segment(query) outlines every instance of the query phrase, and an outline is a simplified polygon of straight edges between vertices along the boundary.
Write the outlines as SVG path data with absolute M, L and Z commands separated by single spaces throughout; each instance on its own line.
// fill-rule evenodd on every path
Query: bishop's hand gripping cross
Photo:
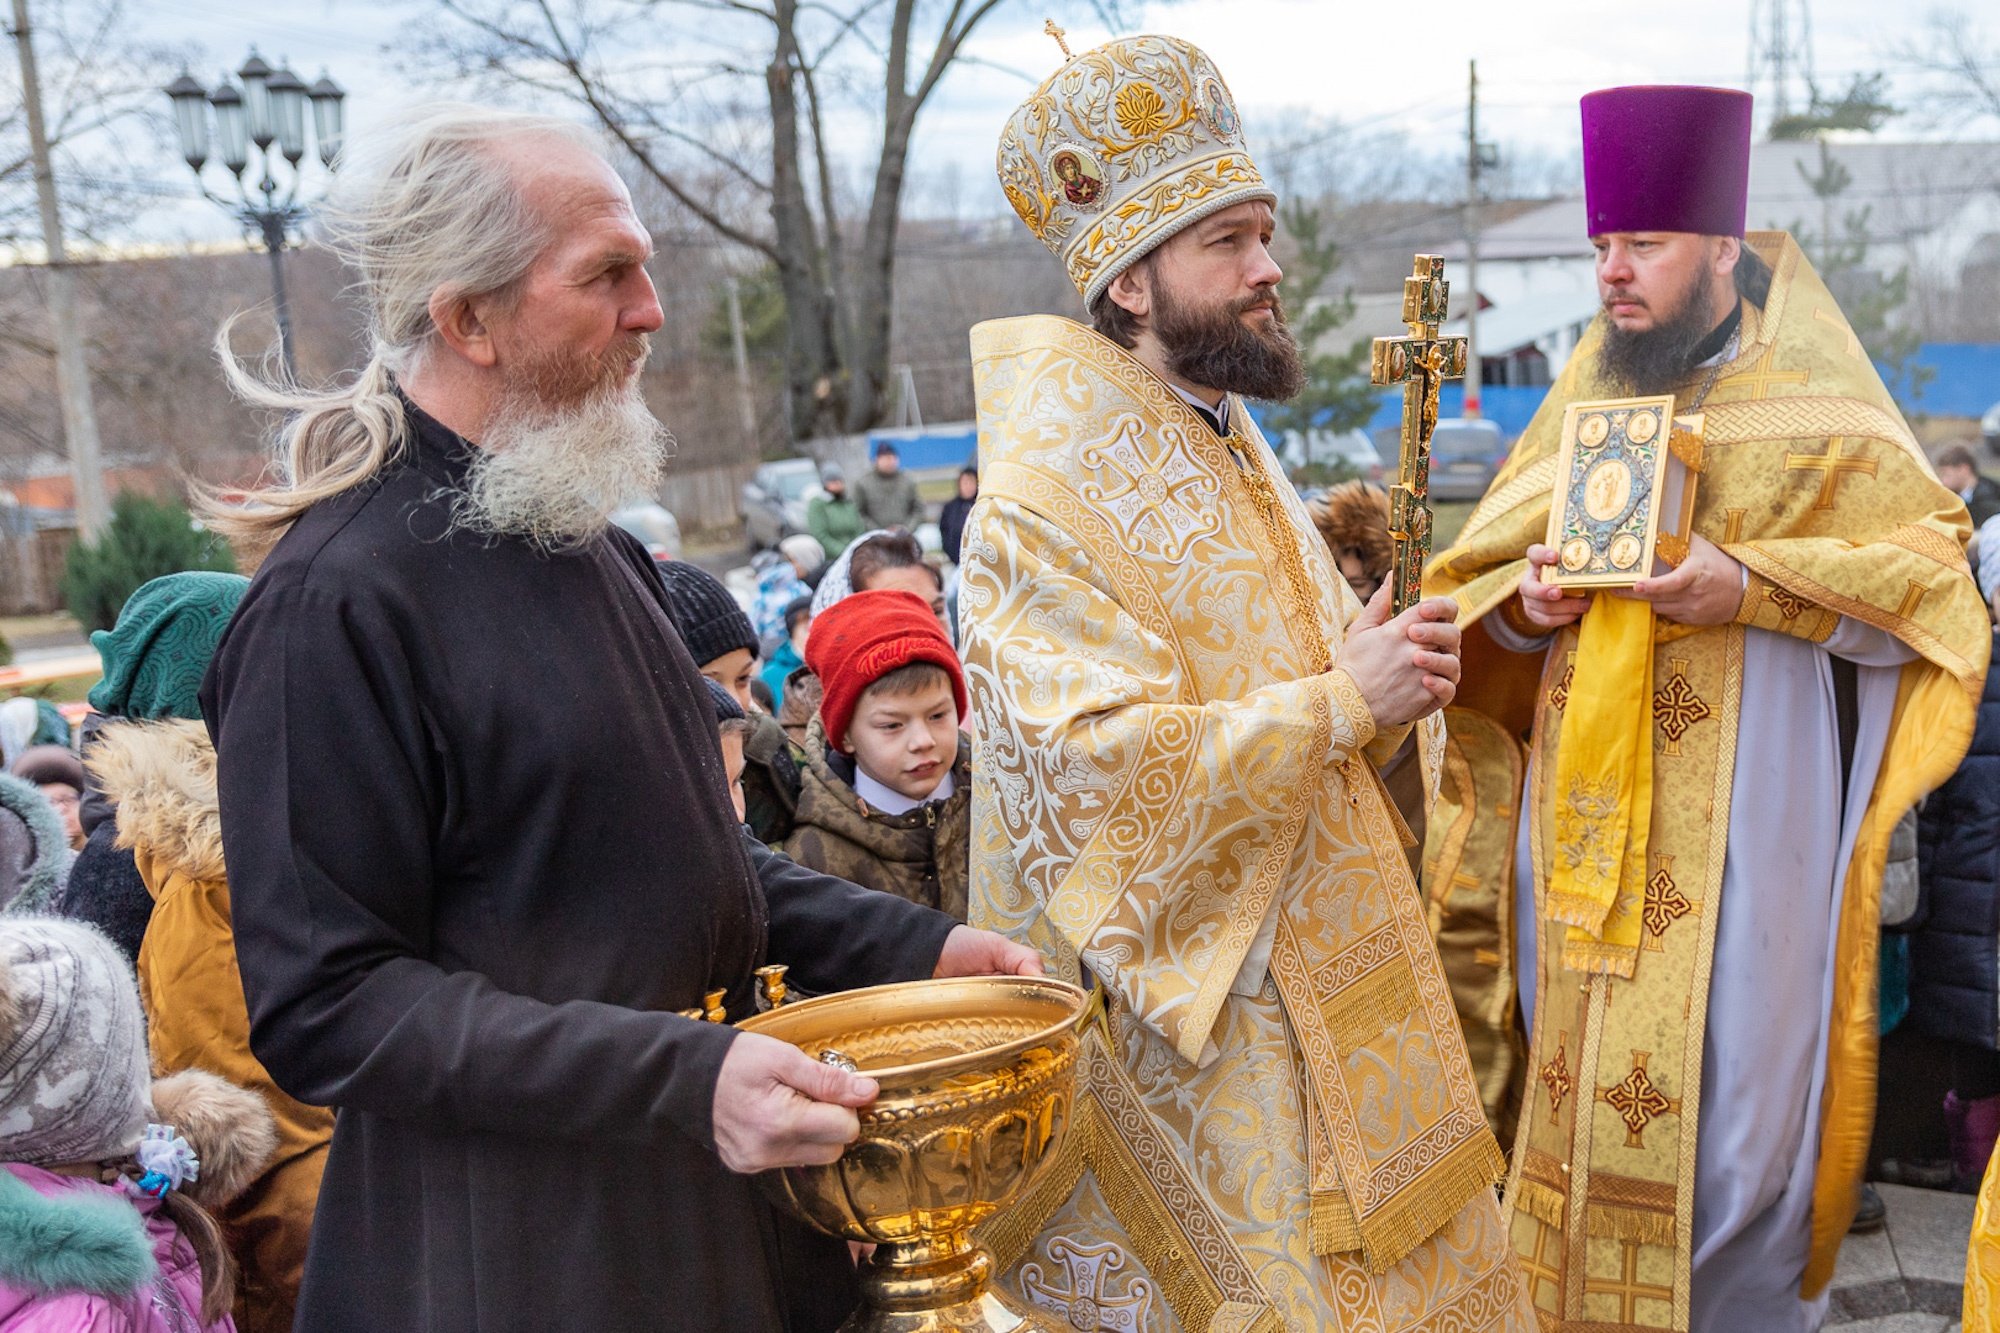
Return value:
M 1438 327 L 1446 318 L 1449 285 L 1443 277 L 1444 261 L 1440 255 L 1417 254 L 1412 276 L 1405 278 L 1402 317 L 1409 329 L 1407 336 L 1377 337 L 1372 342 L 1371 381 L 1377 385 L 1404 385 L 1399 473 L 1390 493 L 1390 526 L 1394 544 L 1392 611 L 1398 614 L 1421 601 L 1421 575 L 1431 551 L 1432 514 L 1428 500 L 1430 441 L 1437 418 L 1441 382 L 1465 375 L 1468 354 L 1466 337 L 1438 337 Z

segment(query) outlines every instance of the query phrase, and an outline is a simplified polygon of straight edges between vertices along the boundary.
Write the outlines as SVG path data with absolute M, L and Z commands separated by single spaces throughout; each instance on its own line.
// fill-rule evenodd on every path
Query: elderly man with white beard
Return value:
M 709 702 L 645 550 L 605 521 L 621 501 L 657 489 L 668 438 L 639 397 L 638 376 L 663 315 L 644 268 L 652 246 L 617 175 L 572 126 L 463 106 L 423 113 L 397 135 L 331 228 L 335 246 L 358 272 L 374 349 L 353 384 L 315 394 L 260 382 L 222 353 L 240 392 L 284 414 L 279 485 L 209 505 L 211 520 L 243 545 L 270 548 L 203 685 L 202 710 L 214 735 L 237 946 L 257 1054 L 288 1092 L 339 1109 L 299 1306 L 298 1329 L 831 1329 L 854 1305 L 846 1251 L 773 1215 L 746 1173 L 834 1159 L 854 1136 L 873 1082 L 811 1061 L 785 1043 L 680 1015 L 718 991 L 731 1018 L 752 1011 L 753 968 L 775 960 L 815 992 L 931 975 L 1040 971 L 1034 952 L 912 904 L 804 870 L 754 843 L 734 819 Z

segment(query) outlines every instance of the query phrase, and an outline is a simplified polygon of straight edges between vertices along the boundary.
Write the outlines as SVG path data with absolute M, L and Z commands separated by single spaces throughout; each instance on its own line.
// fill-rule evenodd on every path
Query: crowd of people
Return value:
M 220 347 L 235 389 L 281 421 L 273 483 L 204 503 L 256 576 L 180 572 L 143 585 L 94 643 L 104 668 L 80 728 L 32 698 L 0 703 L 0 1325 L 39 1329 L 835 1329 L 859 1301 L 855 1255 L 766 1202 L 755 1173 L 834 1160 L 856 1136 L 874 1081 L 727 1022 L 758 1011 L 767 964 L 805 995 L 922 977 L 1049 973 L 1101 987 L 1062 1165 L 992 1240 L 995 1286 L 1084 1328 L 1811 1330 L 1825 1315 L 1823 1251 L 1854 1219 L 1879 1030 L 1906 1020 L 1962 1045 L 1947 1184 L 1975 1188 L 2000 1134 L 2000 685 L 1987 671 L 2000 603 L 2000 520 L 1969 525 L 1990 493 L 1969 451 L 1924 456 L 1843 339 L 1836 306 L 1789 237 L 1744 235 L 1748 99 L 1710 89 L 1632 88 L 1585 99 L 1586 175 L 1606 311 L 1414 607 L 1393 613 L 1388 496 L 1363 481 L 1300 497 L 1243 404 L 1294 396 L 1305 373 L 1277 296 L 1273 205 L 1218 71 L 1186 42 L 1140 36 L 1072 57 L 1002 133 L 1000 172 L 1024 220 L 1070 270 L 1093 326 L 1033 315 L 974 332 L 984 474 L 968 465 L 925 552 L 926 505 L 889 446 L 853 481 L 827 464 L 803 532 L 758 557 L 748 607 L 697 563 L 656 561 L 607 519 L 626 496 L 657 490 L 668 442 L 636 387 L 660 311 L 646 234 L 615 171 L 571 124 L 482 108 L 438 107 L 390 136 L 329 228 L 369 316 L 370 358 L 351 383 L 315 392 L 261 379 Z M 1709 534 L 1621 595 L 1576 595 L 1548 583 L 1547 520 L 1565 403 L 1689 386 L 1706 402 Z M 1194 107 L 1163 144 L 1099 191 L 1042 190 L 1044 139 L 1075 169 L 1121 106 Z M 1778 354 L 1812 367 L 1780 452 L 1739 377 Z M 1876 502 L 1844 509 L 1839 468 L 1797 479 L 1800 439 L 1849 449 Z M 1877 894 L 1906 830 L 1916 892 Z M 1085 224 L 1105 208 L 1141 222 L 1110 240 Z M 1103 77 L 1132 95 L 1070 97 Z

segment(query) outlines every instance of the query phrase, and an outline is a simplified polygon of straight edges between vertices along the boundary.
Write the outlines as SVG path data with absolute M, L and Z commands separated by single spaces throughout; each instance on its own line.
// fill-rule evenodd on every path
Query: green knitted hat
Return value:
M 112 630 L 95 632 L 90 637 L 103 662 L 103 678 L 87 697 L 92 707 L 105 715 L 144 720 L 168 719 L 201 720 L 198 689 L 224 631 L 250 582 L 240 575 L 191 570 L 157 578 L 141 586 L 125 603 Z

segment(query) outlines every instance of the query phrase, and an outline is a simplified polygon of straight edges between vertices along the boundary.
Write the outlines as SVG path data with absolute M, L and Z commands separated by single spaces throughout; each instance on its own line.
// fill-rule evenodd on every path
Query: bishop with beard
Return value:
M 1708 88 L 1642 87 L 1595 92 L 1582 100 L 1585 194 L 1603 309 L 1455 544 L 1435 557 L 1425 587 L 1452 595 L 1468 629 L 1466 695 L 1531 742 L 1517 848 L 1514 974 L 1533 1049 L 1506 1200 L 1541 1328 L 1801 1332 L 1820 1327 L 1835 1252 L 1854 1212 L 1874 1111 L 1878 900 L 1889 833 L 1914 801 L 1952 772 L 1967 745 L 1989 648 L 1986 620 L 1963 554 L 1969 523 L 1961 500 L 1940 484 L 1828 290 L 1790 235 L 1745 232 L 1751 109 L 1748 94 Z M 1572 597 L 1540 581 L 1565 408 L 1574 401 L 1666 392 L 1707 419 L 1691 542 L 1680 566 L 1624 591 Z
M 1521 1330 L 1532 1326 L 1492 1189 L 1502 1163 L 1486 1122 L 1380 768 L 1412 737 L 1434 793 L 1442 707 L 1459 679 L 1451 605 L 1432 600 L 1391 619 L 1386 588 L 1364 608 L 1341 575 L 1243 403 L 1294 395 L 1303 381 L 1270 253 L 1275 198 L 1250 158 L 1220 74 L 1202 52 L 1169 37 L 1122 39 L 1069 60 L 1015 115 L 1002 135 L 999 176 L 1018 213 L 1065 263 L 1096 328 L 1045 315 L 1001 320 L 973 330 L 982 487 L 964 539 L 961 609 L 968 681 L 978 719 L 973 792 L 973 919 L 1051 956 L 1062 975 L 1100 985 L 1105 1006 L 1083 1041 L 1081 1084 L 1062 1158 L 1031 1194 L 988 1228 L 1006 1285 L 1066 1327 L 1082 1330 Z M 1103 198 L 1066 195 L 1058 163 L 1086 151 L 1102 153 Z

